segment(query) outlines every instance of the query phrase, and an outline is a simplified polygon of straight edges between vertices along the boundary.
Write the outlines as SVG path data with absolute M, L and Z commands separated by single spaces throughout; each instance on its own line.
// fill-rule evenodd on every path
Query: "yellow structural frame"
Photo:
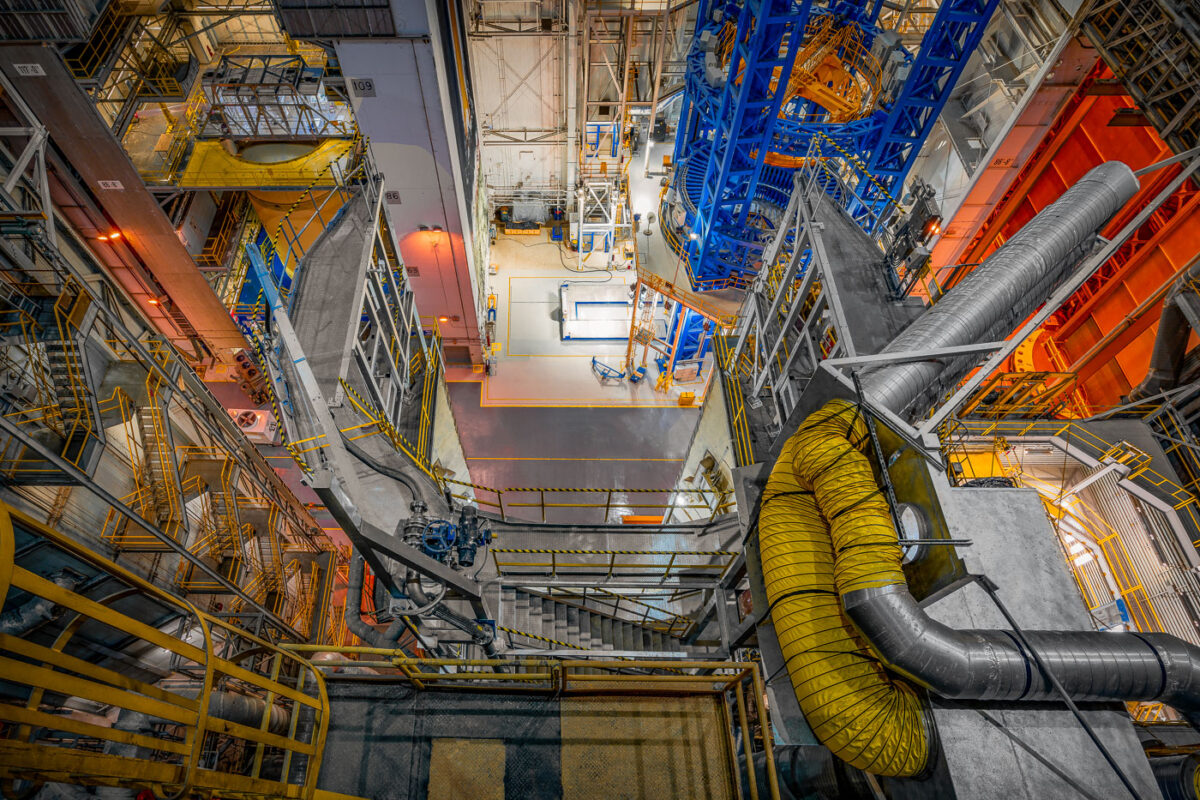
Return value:
M 149 789 L 160 796 L 314 799 L 328 725 L 329 702 L 322 674 L 308 661 L 199 610 L 185 600 L 168 593 L 59 532 L 0 501 L 0 597 L 9 599 L 11 588 L 50 600 L 70 616 L 55 642 L 49 647 L 18 637 L 0 634 L 0 680 L 29 689 L 26 703 L 0 702 L 0 721 L 8 723 L 7 738 L 0 739 L 0 785 L 10 789 L 13 781 L 50 782 Z M 88 622 L 99 623 L 166 650 L 204 672 L 198 697 L 207 698 L 220 682 L 265 694 L 266 708 L 261 725 L 254 727 L 209 716 L 207 702 L 131 677 L 64 652 L 74 635 Z M 61 551 L 111 576 L 125 586 L 101 600 L 88 598 L 14 563 L 15 522 Z M 41 710 L 47 694 L 88 699 L 149 716 L 177 727 L 181 735 L 176 742 Z M 137 595 L 178 611 L 193 621 L 201 644 L 193 644 L 112 608 L 114 602 Z M 235 737 L 256 751 L 251 776 L 202 768 L 199 762 L 205 739 L 209 734 Z M 180 756 L 176 763 L 63 747 L 32 739 L 38 728 Z M 285 750 L 284 776 L 295 754 L 309 758 L 303 784 L 293 784 L 257 777 L 265 747 Z M 227 640 L 237 638 L 270 666 L 266 676 L 216 654 L 214 633 Z M 291 725 L 287 735 L 269 731 L 270 709 L 278 702 L 291 703 Z M 297 738 L 300 707 L 313 709 L 314 723 L 310 742 Z M 296 687 L 278 681 L 284 664 L 294 668 L 298 677 Z

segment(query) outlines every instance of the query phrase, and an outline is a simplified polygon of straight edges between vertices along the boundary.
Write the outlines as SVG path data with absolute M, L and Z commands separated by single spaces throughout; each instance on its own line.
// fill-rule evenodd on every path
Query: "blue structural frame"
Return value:
M 654 359 L 661 372 L 673 371 L 676 364 L 681 361 L 703 358 L 711 349 L 712 343 L 711 331 L 706 331 L 705 326 L 710 321 L 696 310 L 688 309 L 677 303 L 672 314 L 665 341 L 674 343 L 678 335 L 678 343 L 673 352 L 669 364 L 666 355 L 660 355 Z
M 802 159 L 809 154 L 815 139 L 826 156 L 848 155 L 862 175 L 856 197 L 839 191 L 835 198 L 864 226 L 897 193 L 1000 0 L 944 0 L 916 58 L 902 51 L 911 64 L 910 75 L 892 102 L 846 124 L 814 122 L 812 101 L 794 100 L 784 109 L 786 81 L 775 76 L 791 74 L 809 24 L 820 15 L 832 15 L 839 25 L 857 25 L 868 48 L 880 32 L 875 25 L 883 0 L 839 0 L 816 7 L 813 0 L 701 0 L 693 46 L 688 56 L 686 82 L 673 157 L 675 168 L 673 197 L 678 198 L 687 219 L 667 237 L 686 262 L 694 290 L 722 289 L 744 285 L 758 269 L 763 250 L 774 234 L 774 217 L 788 202 L 795 168 L 767 164 L 768 153 Z M 715 47 L 728 23 L 733 23 L 732 49 L 722 80 L 715 66 Z M 667 206 L 660 210 L 665 226 L 673 224 Z
M 875 180 L 867 185 L 863 196 L 869 201 L 887 202 L 883 189 L 893 193 L 901 188 L 937 118 L 945 106 L 971 54 L 981 41 L 987 24 L 1000 0 L 942 0 L 931 27 L 924 37 L 912 70 L 898 95 L 881 131 L 879 141 L 872 146 L 867 168 Z

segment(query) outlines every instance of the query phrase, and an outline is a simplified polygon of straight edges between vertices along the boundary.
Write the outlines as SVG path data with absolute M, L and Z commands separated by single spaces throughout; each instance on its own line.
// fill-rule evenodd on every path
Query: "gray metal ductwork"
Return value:
M 0 633 L 18 636 L 22 636 L 39 625 L 52 619 L 60 613 L 61 609 L 53 600 L 37 597 L 18 607 L 9 610 L 0 615 Z M 60 571 L 48 578 L 57 586 L 72 591 L 81 583 L 82 579 Z
M 1150 764 L 1157 782 L 1165 800 L 1194 800 L 1196 793 L 1195 789 L 1197 777 L 1196 773 L 1200 766 L 1200 755 L 1193 754 L 1154 757 L 1150 758 Z
M 383 633 L 362 620 L 361 601 L 364 582 L 365 564 L 364 558 L 358 550 L 354 549 L 351 556 L 348 573 L 347 597 L 345 607 L 345 618 L 348 630 L 360 639 L 365 645 L 388 649 L 395 648 L 404 631 L 403 621 L 398 619 Z
M 1175 387 L 1178 383 L 1187 351 L 1187 346 L 1199 306 L 1194 283 L 1200 276 L 1200 260 L 1197 260 L 1186 273 L 1180 277 L 1164 300 L 1158 328 L 1147 376 L 1129 395 L 1129 399 L 1135 401 L 1151 397 L 1161 392 Z
M 930 618 L 903 585 L 893 585 L 848 592 L 842 599 L 847 614 L 886 665 L 944 698 L 995 701 L 1061 701 L 1061 697 L 1039 672 L 1031 656 L 1010 630 L 956 630 Z M 1200 724 L 1200 649 L 1168 634 L 1053 631 L 1025 631 L 1028 642 L 1071 698 L 1077 701 L 1157 701 L 1174 707 L 1198 728 Z
M 1137 191 L 1140 183 L 1126 164 L 1109 161 L 1093 169 L 1039 214 L 885 347 L 883 353 L 925 351 L 1002 339 L 1050 295 L 1054 288 L 1090 250 L 1100 229 Z M 889 365 L 862 373 L 862 391 L 878 405 L 900 414 L 933 385 L 949 364 L 941 359 Z

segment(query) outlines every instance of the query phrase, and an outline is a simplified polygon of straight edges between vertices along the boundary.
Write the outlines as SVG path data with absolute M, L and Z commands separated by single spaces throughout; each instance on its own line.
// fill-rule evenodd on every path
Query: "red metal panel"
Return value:
M 1145 375 L 1162 300 L 1147 303 L 1200 251 L 1200 192 L 1192 181 L 1180 188 L 1045 326 L 1058 347 L 1079 374 L 1086 399 L 1097 408 L 1114 404 Z M 1172 155 L 1170 150 L 1150 127 L 1115 126 L 1110 124 L 1118 111 L 1136 107 L 1129 96 L 1091 93 L 1095 81 L 1108 81 L 1112 74 L 1099 63 L 1065 107 L 1001 201 L 959 259 L 964 263 L 978 263 L 1094 166 L 1109 160 L 1121 160 L 1136 170 Z M 1136 198 L 1107 225 L 1101 235 L 1112 236 L 1179 172 L 1177 166 L 1147 174 Z

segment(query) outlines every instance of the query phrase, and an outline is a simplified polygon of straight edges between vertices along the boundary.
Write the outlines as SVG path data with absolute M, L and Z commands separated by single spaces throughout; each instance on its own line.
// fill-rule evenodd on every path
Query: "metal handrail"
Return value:
M 7 605 L 38 597 L 63 610 L 63 616 L 40 627 L 37 636 L 0 635 L 0 680 L 26 690 L 22 697 L 0 703 L 0 780 L 105 785 L 191 797 L 314 798 L 328 723 L 329 705 L 322 673 L 304 659 L 206 613 L 6 504 L 0 504 L 0 596 Z M 152 684 L 126 674 L 113 661 L 96 658 L 93 639 L 106 631 L 118 631 L 127 646 L 167 652 L 170 677 Z M 229 693 L 262 707 L 258 724 L 222 718 L 210 698 Z M 79 698 L 123 710 L 116 724 L 109 726 L 68 713 Z M 49 577 L 39 573 L 44 558 L 14 563 L 16 541 L 43 543 L 37 554 L 53 553 L 60 571 Z M 267 747 L 283 752 L 283 768 L 274 778 L 264 774 L 262 757 Z M 88 742 L 134 745 L 140 755 L 131 757 L 79 745 Z M 252 759 L 225 760 L 216 756 L 231 746 L 245 749 Z M 86 587 L 101 585 L 83 577 L 103 575 L 106 595 L 91 595 Z M 126 713 L 142 716 L 129 728 L 119 723 Z M 151 625 L 146 619 L 174 621 Z
M 321 652 L 342 655 L 341 659 L 322 660 L 320 669 L 367 668 L 421 691 L 434 687 L 455 688 L 472 691 L 513 691 L 553 696 L 606 694 L 647 696 L 709 695 L 718 701 L 723 724 L 718 727 L 722 753 L 728 757 L 729 776 L 735 780 L 741 770 L 749 771 L 750 798 L 758 798 L 758 779 L 760 768 L 764 774 L 769 800 L 779 800 L 779 788 L 774 759 L 774 743 L 760 665 L 752 662 L 655 659 L 565 658 L 463 659 L 425 659 L 408 657 L 402 650 L 360 646 L 282 645 L 296 654 Z M 760 751 L 766 760 L 762 767 L 755 766 L 754 751 Z M 751 725 L 749 710 L 754 712 L 759 725 Z M 744 749 L 741 755 L 736 751 L 739 738 Z

